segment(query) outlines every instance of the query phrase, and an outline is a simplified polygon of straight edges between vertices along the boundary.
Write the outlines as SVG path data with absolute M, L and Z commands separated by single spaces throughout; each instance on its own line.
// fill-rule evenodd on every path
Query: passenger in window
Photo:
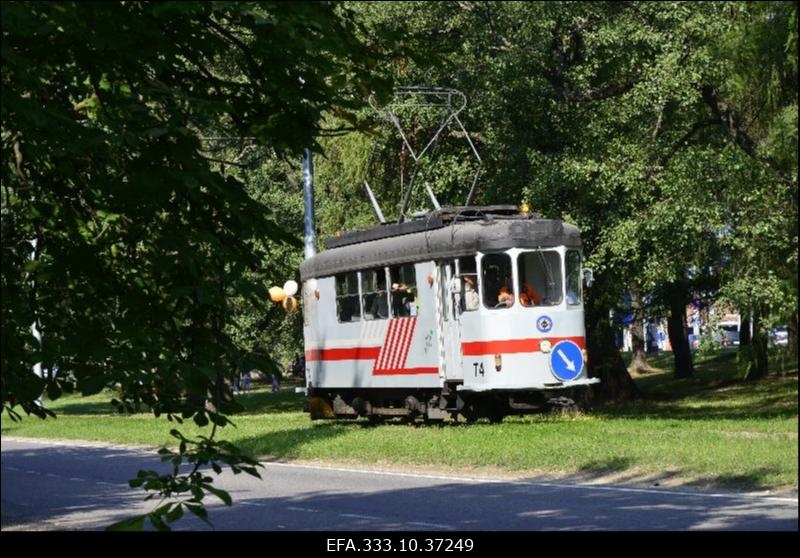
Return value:
M 393 315 L 397 317 L 412 316 L 416 315 L 416 297 L 415 290 L 403 283 L 392 283 L 392 305 Z
M 528 307 L 535 305 L 542 305 L 542 298 L 533 286 L 527 282 L 523 282 L 521 288 L 520 297 L 520 301 L 523 306 Z
M 497 307 L 509 307 L 513 306 L 514 302 L 512 282 L 510 277 L 507 276 L 499 290 L 498 295 L 498 302 Z
M 464 282 L 463 305 L 466 311 L 477 310 L 480 304 L 480 300 L 475 283 L 475 277 L 468 275 L 464 275 Z

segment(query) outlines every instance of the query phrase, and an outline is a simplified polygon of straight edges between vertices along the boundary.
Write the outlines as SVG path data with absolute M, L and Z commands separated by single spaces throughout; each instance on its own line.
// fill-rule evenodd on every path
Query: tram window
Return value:
M 582 301 L 581 262 L 581 254 L 576 250 L 570 250 L 566 252 L 566 278 L 567 304 L 573 306 L 580 305 Z
M 362 271 L 361 276 L 362 307 L 364 310 L 364 319 L 368 320 L 385 319 L 389 317 L 388 300 L 388 293 L 386 287 L 386 274 L 385 269 L 381 269 Z
M 481 266 L 482 270 L 483 294 L 483 301 L 485 306 L 489 308 L 506 308 L 511 307 L 514 303 L 514 295 L 512 277 L 512 264 L 510 256 L 506 254 L 488 254 L 483 257 Z
M 461 280 L 461 301 L 458 307 L 463 311 L 472 311 L 477 310 L 480 304 L 478 278 L 476 262 L 474 257 L 459 258 L 459 272 Z
M 417 315 L 418 303 L 415 268 L 413 264 L 407 264 L 390 268 L 391 292 L 391 309 L 393 317 L 398 317 L 413 316 Z
M 336 302 L 337 316 L 340 322 L 356 322 L 361 320 L 361 310 L 359 302 L 358 275 L 355 271 L 335 276 Z
M 563 296 L 561 265 L 561 258 L 558 252 L 550 250 L 546 251 L 526 252 L 519 255 L 518 264 L 520 295 L 520 301 L 523 306 L 553 306 L 561 303 Z

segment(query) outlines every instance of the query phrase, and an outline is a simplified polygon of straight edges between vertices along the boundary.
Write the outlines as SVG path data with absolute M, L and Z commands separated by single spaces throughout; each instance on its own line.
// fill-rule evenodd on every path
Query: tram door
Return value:
M 459 313 L 457 305 L 458 301 L 451 290 L 456 277 L 456 270 L 452 261 L 438 263 L 438 289 L 437 319 L 439 332 L 440 370 L 440 377 L 444 380 L 463 380 L 463 370 L 461 358 L 461 337 Z

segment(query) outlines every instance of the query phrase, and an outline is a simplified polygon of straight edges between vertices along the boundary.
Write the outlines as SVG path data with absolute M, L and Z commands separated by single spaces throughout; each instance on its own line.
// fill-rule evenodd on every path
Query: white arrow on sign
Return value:
M 567 358 L 567 357 L 560 348 L 559 348 L 557 352 L 562 359 L 565 363 L 568 370 L 573 371 L 575 371 L 575 366 L 574 362 Z

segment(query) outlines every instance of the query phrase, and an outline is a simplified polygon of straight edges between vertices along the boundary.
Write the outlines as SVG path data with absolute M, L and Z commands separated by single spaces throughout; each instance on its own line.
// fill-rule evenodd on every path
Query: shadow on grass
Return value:
M 593 461 L 583 465 L 578 469 L 582 473 L 592 473 L 592 474 L 623 471 L 633 466 L 633 462 L 630 458 L 615 457 L 606 460 L 598 461 Z
M 294 459 L 300 457 L 302 447 L 320 442 L 324 442 L 347 434 L 354 431 L 373 427 L 366 421 L 360 420 L 356 421 L 330 421 L 309 423 L 306 427 L 271 431 L 264 434 L 240 439 L 236 445 L 250 455 L 256 457 L 268 456 L 272 459 Z
M 305 395 L 291 391 L 286 391 L 272 392 L 267 388 L 240 393 L 236 395 L 236 400 L 245 409 L 236 415 L 248 415 L 270 413 L 295 412 L 303 410 Z
M 108 401 L 82 401 L 76 398 L 73 402 L 67 403 L 61 403 L 56 406 L 49 407 L 58 415 L 67 415 L 71 414 L 78 415 L 118 415 L 117 409 L 110 403 L 110 397 Z M 149 410 L 144 410 L 139 414 L 144 414 L 149 413 Z
M 704 477 L 687 482 L 685 485 L 705 488 L 707 486 L 741 490 L 756 490 L 773 488 L 764 479 L 781 471 L 772 467 L 760 467 L 745 473 L 737 474 L 720 474 L 708 477 Z

